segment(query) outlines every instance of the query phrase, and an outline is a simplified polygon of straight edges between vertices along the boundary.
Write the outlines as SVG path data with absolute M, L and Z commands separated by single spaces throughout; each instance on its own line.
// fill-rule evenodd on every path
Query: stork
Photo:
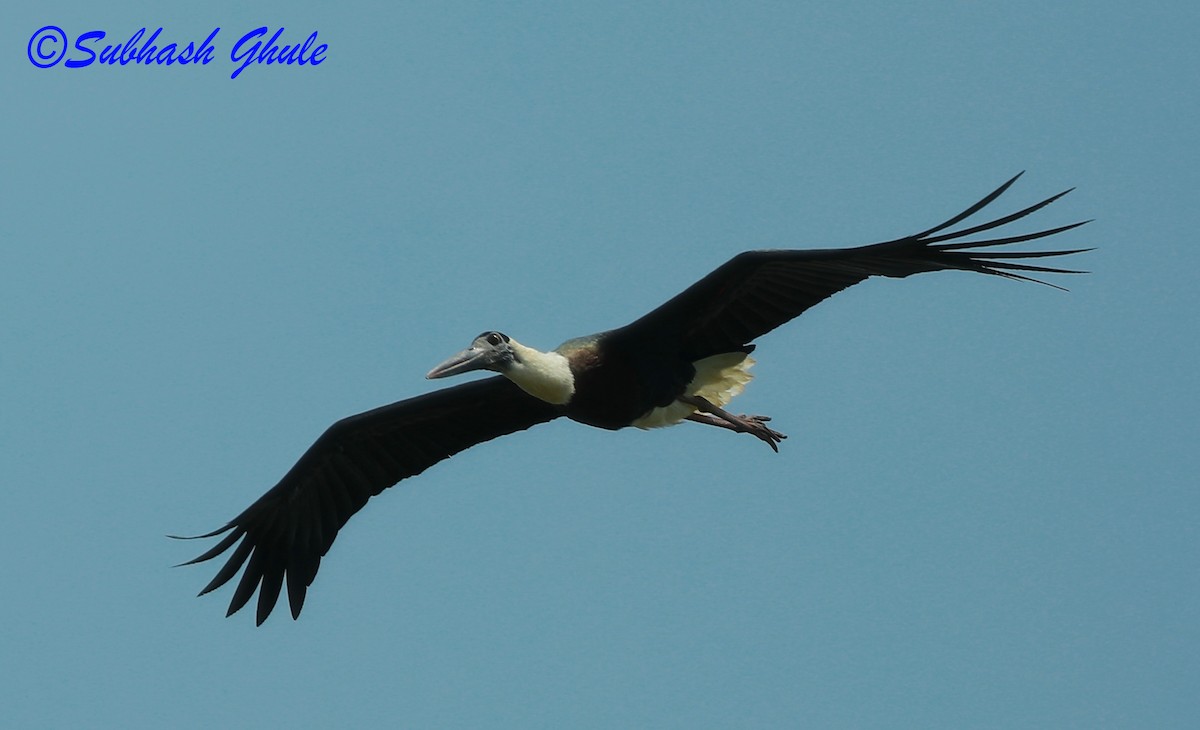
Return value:
M 750 380 L 752 342 L 836 293 L 873 276 L 900 278 L 923 272 L 963 270 L 1056 286 L 1030 275 L 1084 273 L 1019 261 L 1080 253 L 1091 249 L 1032 251 L 983 250 L 1052 236 L 1083 225 L 1086 221 L 1028 233 L 970 241 L 964 239 L 1022 219 L 1065 195 L 1069 190 L 1008 215 L 954 231 L 949 230 L 990 204 L 1015 182 L 1019 174 L 958 215 L 920 233 L 856 248 L 813 250 L 759 250 L 742 252 L 661 306 L 624 327 L 566 341 L 556 349 L 544 353 L 495 330 L 480 334 L 465 350 L 433 368 L 426 377 L 436 379 L 484 369 L 499 375 L 435 391 L 345 418 L 327 429 L 275 486 L 221 528 L 196 538 L 224 536 L 215 546 L 184 565 L 206 562 L 233 548 L 232 554 L 200 595 L 226 584 L 245 566 L 225 615 L 238 611 L 258 591 L 256 623 L 261 624 L 273 610 L 285 582 L 292 616 L 298 618 L 321 561 L 345 523 L 376 494 L 474 445 L 562 417 L 604 429 L 661 427 L 687 420 L 752 435 L 777 451 L 784 435 L 768 426 L 768 416 L 732 414 L 724 409 Z

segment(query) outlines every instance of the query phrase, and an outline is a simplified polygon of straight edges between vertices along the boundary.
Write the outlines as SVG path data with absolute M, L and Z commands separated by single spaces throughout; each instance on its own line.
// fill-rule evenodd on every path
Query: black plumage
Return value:
M 485 379 L 450 387 L 342 419 L 326 430 L 277 484 L 221 529 L 197 537 L 206 538 L 228 533 L 213 548 L 184 565 L 203 562 L 221 554 L 242 540 L 224 566 L 201 592 L 201 596 L 229 581 L 246 562 L 246 569 L 234 593 L 227 616 L 242 608 L 261 584 L 256 619 L 261 625 L 274 607 L 286 575 L 292 617 L 298 617 L 309 585 L 342 526 L 373 497 L 384 489 L 474 445 L 548 421 L 562 414 L 561 408 L 531 397 L 501 375 Z
M 271 490 L 223 527 L 200 537 L 225 536 L 212 548 L 185 565 L 207 561 L 233 548 L 230 558 L 200 594 L 215 590 L 243 570 L 227 614 L 240 610 L 258 589 L 257 621 L 260 625 L 272 610 L 286 581 L 292 617 L 298 617 L 320 562 L 349 518 L 381 491 L 473 445 L 563 416 L 602 428 L 623 428 L 650 410 L 683 398 L 698 360 L 723 353 L 749 353 L 754 340 L 834 294 L 872 276 L 904 277 L 921 272 L 956 269 L 1043 283 L 1031 275 L 1080 273 L 1022 261 L 1078 253 L 1089 249 L 1042 251 L 992 251 L 992 247 L 1041 239 L 1081 226 L 1081 222 L 1029 233 L 971 241 L 962 240 L 1022 219 L 1061 197 L 1065 192 L 1003 217 L 953 232 L 945 232 L 990 204 L 1015 182 L 1016 176 L 959 215 L 924 232 L 877 244 L 847 249 L 750 251 L 741 253 L 669 301 L 625 327 L 566 342 L 555 351 L 568 360 L 575 390 L 569 401 L 555 404 L 536 398 L 502 375 L 441 390 L 343 419 L 329 428 Z M 781 436 L 750 417 L 734 417 L 717 408 L 694 420 L 754 433 L 774 447 Z M 509 337 L 487 332 L 476 341 L 488 341 L 511 358 Z M 504 360 L 471 366 L 506 372 Z

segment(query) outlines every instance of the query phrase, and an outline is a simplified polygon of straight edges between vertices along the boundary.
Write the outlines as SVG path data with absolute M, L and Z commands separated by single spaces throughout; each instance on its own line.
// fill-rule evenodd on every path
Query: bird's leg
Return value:
M 736 416 L 729 413 L 700 396 L 680 396 L 680 401 L 696 407 L 698 411 L 687 416 L 687 420 L 729 429 L 738 432 L 751 434 L 768 444 L 774 451 L 778 452 L 778 443 L 787 436 L 764 425 L 770 418 L 766 416 L 754 415 L 744 415 Z

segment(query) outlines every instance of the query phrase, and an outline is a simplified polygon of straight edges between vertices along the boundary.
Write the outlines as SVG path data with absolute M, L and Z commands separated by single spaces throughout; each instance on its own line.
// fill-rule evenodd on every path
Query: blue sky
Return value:
M 4 151 L 0 190 L 0 463 L 3 482 L 0 638 L 6 719 L 23 727 L 823 727 L 1194 727 L 1199 720 L 1197 420 L 1198 98 L 1200 12 L 1193 3 L 1017 2 L 983 8 L 968 4 L 526 3 L 261 3 L 162 8 L 150 3 L 54 3 L 3 11 Z M 1008 211 L 1077 185 L 1029 226 L 1097 219 L 1062 238 L 1092 275 L 1064 280 L 1071 292 L 958 273 L 866 282 L 759 341 L 757 377 L 735 408 L 770 415 L 789 438 L 778 456 L 753 439 L 689 424 L 653 432 L 605 432 L 562 421 L 476 448 L 388 491 L 352 520 L 326 558 L 299 623 L 280 613 L 256 630 L 250 611 L 223 618 L 230 591 L 194 598 L 216 567 L 171 568 L 203 547 L 163 537 L 214 529 L 264 492 L 335 419 L 438 387 L 422 375 L 483 329 L 500 329 L 535 347 L 627 323 L 745 248 L 850 246 L 891 238 L 939 223 L 1023 168 L 1028 173 L 999 204 Z M 35 68 L 24 54 L 32 33 L 52 23 L 73 37 L 100 28 L 115 42 L 144 26 L 182 44 L 221 28 L 209 66 Z M 328 56 L 318 67 L 252 66 L 233 81 L 229 51 L 239 35 L 265 24 L 295 43 L 317 30 Z

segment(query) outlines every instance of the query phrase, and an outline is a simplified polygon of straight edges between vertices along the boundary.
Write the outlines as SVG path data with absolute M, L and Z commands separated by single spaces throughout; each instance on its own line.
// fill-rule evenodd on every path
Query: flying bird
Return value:
M 1037 240 L 1076 228 L 1086 221 L 1028 233 L 970 241 L 963 239 L 1011 224 L 1054 202 L 1069 190 L 1008 215 L 957 230 L 949 231 L 993 202 L 1015 182 L 1019 174 L 964 211 L 929 230 L 876 244 L 845 249 L 748 251 L 739 254 L 667 302 L 624 327 L 566 341 L 556 349 L 544 353 L 496 330 L 480 334 L 465 350 L 433 368 L 426 377 L 438 379 L 484 369 L 498 375 L 425 394 L 345 418 L 327 429 L 275 486 L 221 528 L 197 538 L 223 537 L 215 546 L 184 565 L 206 562 L 233 548 L 232 554 L 200 595 L 216 590 L 242 571 L 226 615 L 239 611 L 258 591 L 256 622 L 260 624 L 271 614 L 285 582 L 292 616 L 298 618 L 321 561 L 345 523 L 376 494 L 474 445 L 562 417 L 602 429 L 649 428 L 691 421 L 754 436 L 776 451 L 785 435 L 771 428 L 765 415 L 735 415 L 724 408 L 750 381 L 752 342 L 836 293 L 873 276 L 900 277 L 941 270 L 963 270 L 1056 286 L 1031 275 L 1084 273 L 1026 262 L 1031 259 L 1070 255 L 1089 250 L 995 251 L 992 247 Z

